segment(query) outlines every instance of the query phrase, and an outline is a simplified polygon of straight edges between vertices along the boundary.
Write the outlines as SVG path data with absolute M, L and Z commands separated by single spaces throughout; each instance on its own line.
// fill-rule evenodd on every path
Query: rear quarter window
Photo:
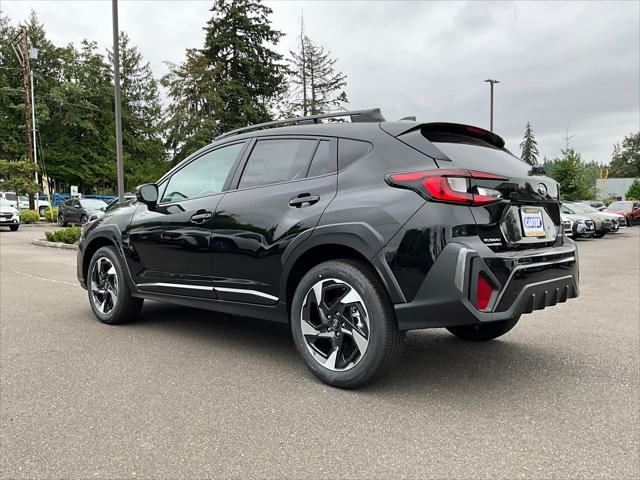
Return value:
M 340 138 L 338 141 L 338 169 L 342 170 L 370 152 L 373 148 L 373 145 L 369 142 Z

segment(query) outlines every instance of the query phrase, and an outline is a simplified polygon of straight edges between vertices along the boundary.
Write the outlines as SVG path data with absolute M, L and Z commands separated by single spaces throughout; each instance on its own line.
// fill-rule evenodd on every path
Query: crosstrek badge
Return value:
M 521 213 L 524 236 L 527 237 L 545 237 L 546 235 L 544 227 L 543 218 L 541 210 L 537 208 L 522 208 Z

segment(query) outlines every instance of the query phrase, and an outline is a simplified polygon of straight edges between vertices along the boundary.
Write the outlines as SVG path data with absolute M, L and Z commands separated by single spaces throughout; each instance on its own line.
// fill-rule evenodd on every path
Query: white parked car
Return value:
M 4 199 L 8 202 L 10 206 L 23 210 L 29 208 L 29 200 L 28 196 L 22 195 L 17 196 L 15 192 L 0 192 L 0 198 Z M 46 210 L 50 205 L 48 201 L 39 199 L 36 196 L 35 201 L 35 208 L 39 213 L 42 218 Z M 17 206 L 19 202 L 19 207 Z
M 8 226 L 11 231 L 16 231 L 19 229 L 20 221 L 19 213 L 17 209 L 10 205 L 4 197 L 0 197 L 0 227 L 4 226 Z

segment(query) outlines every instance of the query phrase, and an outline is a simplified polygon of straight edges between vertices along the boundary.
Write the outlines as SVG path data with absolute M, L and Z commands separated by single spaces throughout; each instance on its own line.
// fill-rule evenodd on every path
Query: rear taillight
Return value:
M 484 205 L 502 199 L 500 192 L 492 188 L 476 185 L 471 187 L 470 179 L 500 180 L 504 182 L 507 178 L 488 173 L 463 170 L 432 170 L 415 172 L 389 174 L 385 178 L 388 184 L 395 187 L 412 189 L 429 200 L 460 204 L 475 205 Z
M 492 296 L 493 292 L 493 288 L 491 284 L 488 280 L 483 273 L 479 273 L 478 276 L 477 283 L 476 306 L 478 310 L 486 310 L 488 306 Z

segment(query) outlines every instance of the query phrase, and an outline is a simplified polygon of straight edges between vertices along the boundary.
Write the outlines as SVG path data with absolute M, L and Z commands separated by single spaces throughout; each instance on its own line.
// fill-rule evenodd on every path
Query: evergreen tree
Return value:
M 269 19 L 272 10 L 256 0 L 216 0 L 211 10 L 212 18 L 207 22 L 205 43 L 201 50 L 188 50 L 185 64 L 171 66 L 170 73 L 163 78 L 162 83 L 168 89 L 171 102 L 168 111 L 168 147 L 175 152 L 174 161 L 178 161 L 199 147 L 206 145 L 217 135 L 236 128 L 271 120 L 270 106 L 285 88 L 284 78 L 288 68 L 281 61 L 283 57 L 269 46 L 278 43 L 283 34 L 272 28 Z
M 609 177 L 640 177 L 640 131 L 625 137 L 622 144 L 622 148 L 619 144 L 614 145 L 614 150 L 610 164 Z
M 636 177 L 625 194 L 625 198 L 627 199 L 640 200 L 640 179 Z
M 521 155 L 522 160 L 531 165 L 538 165 L 538 157 L 539 153 L 536 140 L 534 134 L 532 130 L 531 123 L 527 122 L 524 135 L 524 139 L 520 146 L 522 154 Z
M 347 83 L 345 74 L 335 71 L 335 66 L 337 59 L 330 57 L 331 53 L 313 42 L 304 32 L 302 27 L 299 39 L 300 45 L 297 51 L 290 51 L 290 57 L 291 72 L 289 78 L 289 90 L 288 115 L 315 115 L 337 110 L 341 108 L 343 103 L 348 103 L 346 94 L 343 89 Z
M 562 150 L 562 157 L 553 161 L 547 173 L 560 184 L 561 199 L 565 200 L 581 200 L 595 198 L 595 177 L 588 166 L 582 161 L 581 155 L 572 148 L 568 147 Z

